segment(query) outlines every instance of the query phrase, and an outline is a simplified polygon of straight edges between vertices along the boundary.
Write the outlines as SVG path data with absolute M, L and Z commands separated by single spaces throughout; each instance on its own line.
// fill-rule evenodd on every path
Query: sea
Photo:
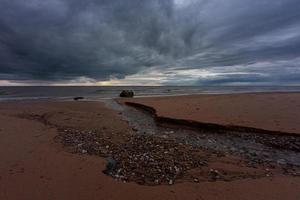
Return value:
M 197 94 L 221 94 L 242 93 L 265 92 L 300 92 L 300 86 L 23 86 L 0 86 L 0 101 L 11 100 L 50 99 L 57 99 L 66 100 L 71 99 L 74 97 L 83 97 L 87 100 L 96 100 L 117 98 L 122 90 L 133 90 L 135 94 L 135 97 L 166 96 L 190 95 Z

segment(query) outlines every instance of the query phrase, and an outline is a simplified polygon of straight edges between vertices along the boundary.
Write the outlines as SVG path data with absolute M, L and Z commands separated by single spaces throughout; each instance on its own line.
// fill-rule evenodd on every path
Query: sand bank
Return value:
M 122 102 L 128 101 L 143 104 L 151 107 L 155 109 L 158 116 L 161 116 L 178 119 L 192 120 L 207 123 L 214 123 L 224 125 L 234 125 L 268 130 L 295 133 L 300 133 L 300 93 L 255 93 L 251 94 L 242 94 L 208 95 L 195 95 L 189 96 L 167 97 L 144 98 L 124 99 L 118 100 Z

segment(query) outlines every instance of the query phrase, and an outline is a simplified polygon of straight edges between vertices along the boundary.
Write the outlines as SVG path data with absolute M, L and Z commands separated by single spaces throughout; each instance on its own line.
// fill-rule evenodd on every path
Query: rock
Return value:
M 74 97 L 73 100 L 78 101 L 79 100 L 83 100 L 85 98 L 83 97 Z
M 107 163 L 106 168 L 103 172 L 103 173 L 108 175 L 115 169 L 117 165 L 117 161 L 110 157 L 108 158 L 107 159 Z
M 87 150 L 82 150 L 81 152 L 84 154 L 88 153 L 87 152 Z
M 219 171 L 214 169 L 210 169 L 210 172 L 209 173 L 212 178 L 217 179 L 222 177 L 222 175 Z
M 300 176 L 300 172 L 293 172 L 293 174 L 291 175 L 296 176 Z
M 124 90 L 120 93 L 120 97 L 130 97 L 130 98 L 134 97 L 134 92 L 131 90 Z
M 236 150 L 236 148 L 232 147 L 231 146 L 230 151 L 235 152 Z
M 0 95 L 6 95 L 8 94 L 4 91 L 0 91 Z
M 269 157 L 269 154 L 267 152 L 263 152 L 262 155 L 265 157 Z
M 282 159 L 278 159 L 280 160 L 277 160 L 277 163 L 281 165 L 286 165 L 287 164 L 286 160 Z
M 255 156 L 253 157 L 257 156 L 257 152 L 254 150 L 250 150 L 249 152 L 251 156 Z

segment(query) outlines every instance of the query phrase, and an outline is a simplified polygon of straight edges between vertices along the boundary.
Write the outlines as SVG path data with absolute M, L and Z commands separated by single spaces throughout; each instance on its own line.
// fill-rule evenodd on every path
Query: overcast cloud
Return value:
M 53 84 L 62 83 L 83 84 L 186 85 L 221 84 L 300 84 L 300 4 L 298 0 L 163 0 L 27 0 L 0 0 L 0 84 L 21 83 L 27 83 L 38 84 L 42 83 Z

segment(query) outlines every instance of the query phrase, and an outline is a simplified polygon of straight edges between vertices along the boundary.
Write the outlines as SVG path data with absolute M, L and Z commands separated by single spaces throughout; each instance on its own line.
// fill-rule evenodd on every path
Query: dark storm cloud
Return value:
M 267 0 L 175 0 L 88 0 L 84 1 L 80 0 L 1 0 L 0 8 L 0 79 L 18 81 L 52 81 L 73 80 L 82 77 L 93 80 L 108 80 L 111 76 L 121 79 L 127 75 L 137 74 L 153 67 L 157 70 L 166 71 L 167 69 L 182 70 L 218 68 L 219 73 L 225 73 L 217 79 L 205 80 L 196 80 L 192 83 L 199 84 L 241 82 L 268 82 L 289 83 L 291 74 L 293 80 L 300 79 L 299 74 L 287 70 L 287 65 L 278 65 L 278 61 L 291 61 L 300 56 L 300 5 L 298 0 L 279 0 L 275 1 Z M 265 67 L 256 68 L 256 75 L 231 75 L 225 72 L 234 71 L 236 66 L 251 66 L 251 63 L 272 63 Z M 239 67 L 239 72 L 249 71 L 248 67 Z M 265 79 L 266 74 L 274 78 Z M 293 70 L 298 70 L 299 66 L 294 66 Z M 172 84 L 172 79 L 164 83 Z M 180 84 L 180 80 L 175 82 Z

